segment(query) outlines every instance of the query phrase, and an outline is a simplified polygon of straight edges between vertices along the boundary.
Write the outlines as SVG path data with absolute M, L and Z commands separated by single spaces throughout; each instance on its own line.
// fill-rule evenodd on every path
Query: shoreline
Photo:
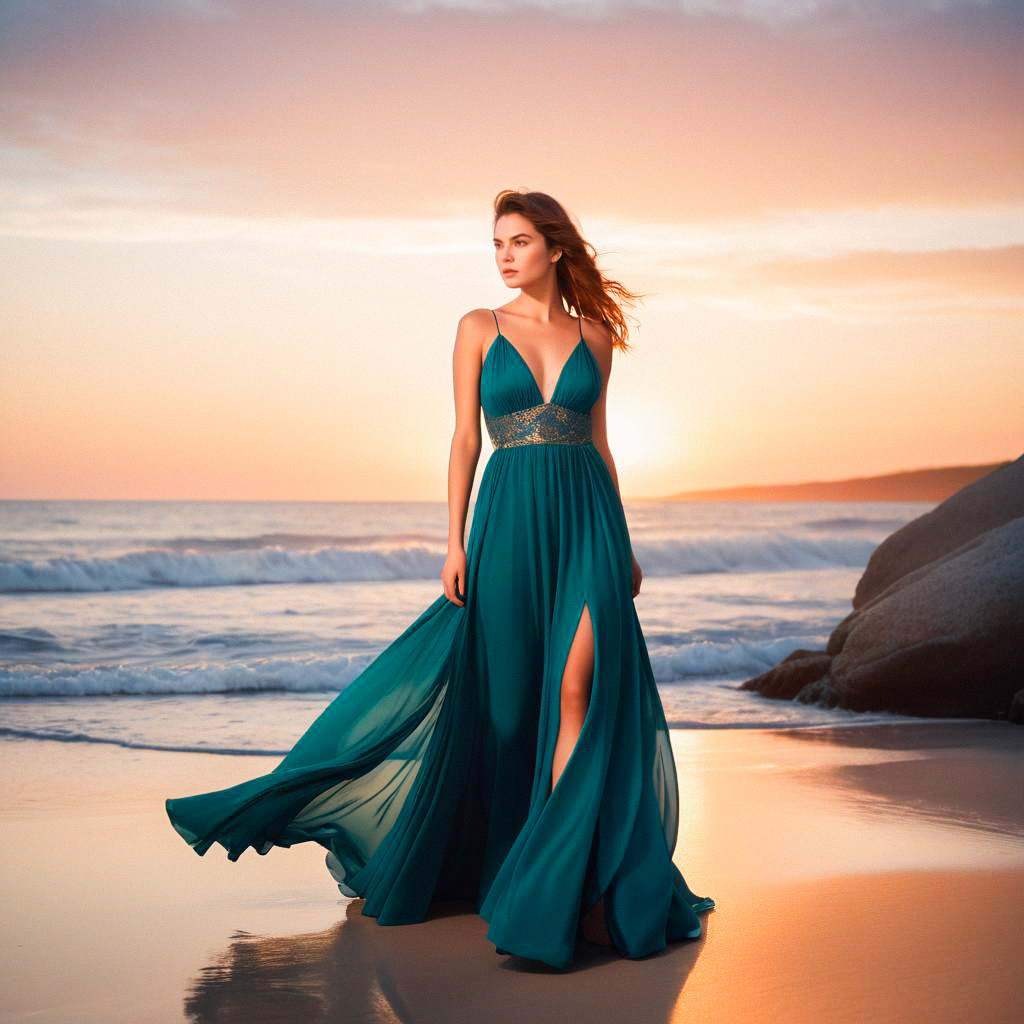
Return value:
M 825 731 L 855 729 L 946 726 L 1004 726 L 1019 730 L 1024 738 L 1024 726 L 1009 721 L 978 718 L 932 718 L 912 716 L 890 720 L 872 718 L 870 712 L 865 714 L 866 720 L 795 723 L 666 723 L 670 732 L 729 732 L 734 731 L 784 733 L 821 730 Z M 158 753 L 185 754 L 251 758 L 283 758 L 289 749 L 212 748 L 197 746 L 175 746 L 105 737 L 0 726 L 0 742 L 21 740 L 29 742 L 107 746 L 128 750 L 150 751 Z M 65 700 L 88 700 L 93 698 L 16 698 L 0 698 L 0 710 L 6 701 L 21 704 Z M 96 699 L 117 700 L 117 695 Z M 139 695 L 127 694 L 128 699 L 138 699 Z

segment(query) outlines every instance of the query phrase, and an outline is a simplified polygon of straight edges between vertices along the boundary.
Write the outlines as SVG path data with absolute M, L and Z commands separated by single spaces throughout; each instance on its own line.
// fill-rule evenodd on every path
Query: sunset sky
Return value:
M 648 297 L 631 312 L 633 352 L 616 353 L 609 393 L 609 437 L 626 499 L 696 488 L 826 479 L 1017 457 L 1024 449 L 1024 6 L 1017 0 L 582 2 L 243 3 L 232 0 L 6 1 L 0 8 L 0 356 L 0 498 L 323 499 L 444 499 L 453 416 L 451 354 L 457 320 L 467 310 L 512 299 L 494 266 L 490 205 L 500 188 L 533 187 L 558 197 L 598 251 L 602 271 Z

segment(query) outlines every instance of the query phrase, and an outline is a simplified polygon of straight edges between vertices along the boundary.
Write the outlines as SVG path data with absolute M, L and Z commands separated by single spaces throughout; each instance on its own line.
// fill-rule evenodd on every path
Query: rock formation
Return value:
M 797 650 L 770 670 L 740 685 L 764 695 L 862 711 L 881 710 L 940 717 L 987 717 L 1024 723 L 1024 455 L 966 487 L 888 537 L 874 551 L 856 589 L 852 612 L 834 628 L 824 651 Z

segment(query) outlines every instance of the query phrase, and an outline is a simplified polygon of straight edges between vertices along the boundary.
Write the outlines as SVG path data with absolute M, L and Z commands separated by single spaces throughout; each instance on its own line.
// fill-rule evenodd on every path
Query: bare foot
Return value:
M 586 911 L 582 918 L 581 927 L 583 937 L 588 941 L 596 945 L 611 945 L 611 939 L 606 927 L 604 913 L 603 897 Z

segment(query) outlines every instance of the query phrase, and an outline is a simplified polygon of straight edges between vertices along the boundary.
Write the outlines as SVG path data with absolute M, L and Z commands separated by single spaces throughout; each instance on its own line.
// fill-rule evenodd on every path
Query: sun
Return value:
M 649 472 L 663 466 L 671 451 L 678 456 L 678 438 L 673 436 L 671 413 L 661 404 L 646 397 L 642 403 L 624 396 L 613 399 L 609 396 L 606 416 L 608 441 L 617 469 Z

